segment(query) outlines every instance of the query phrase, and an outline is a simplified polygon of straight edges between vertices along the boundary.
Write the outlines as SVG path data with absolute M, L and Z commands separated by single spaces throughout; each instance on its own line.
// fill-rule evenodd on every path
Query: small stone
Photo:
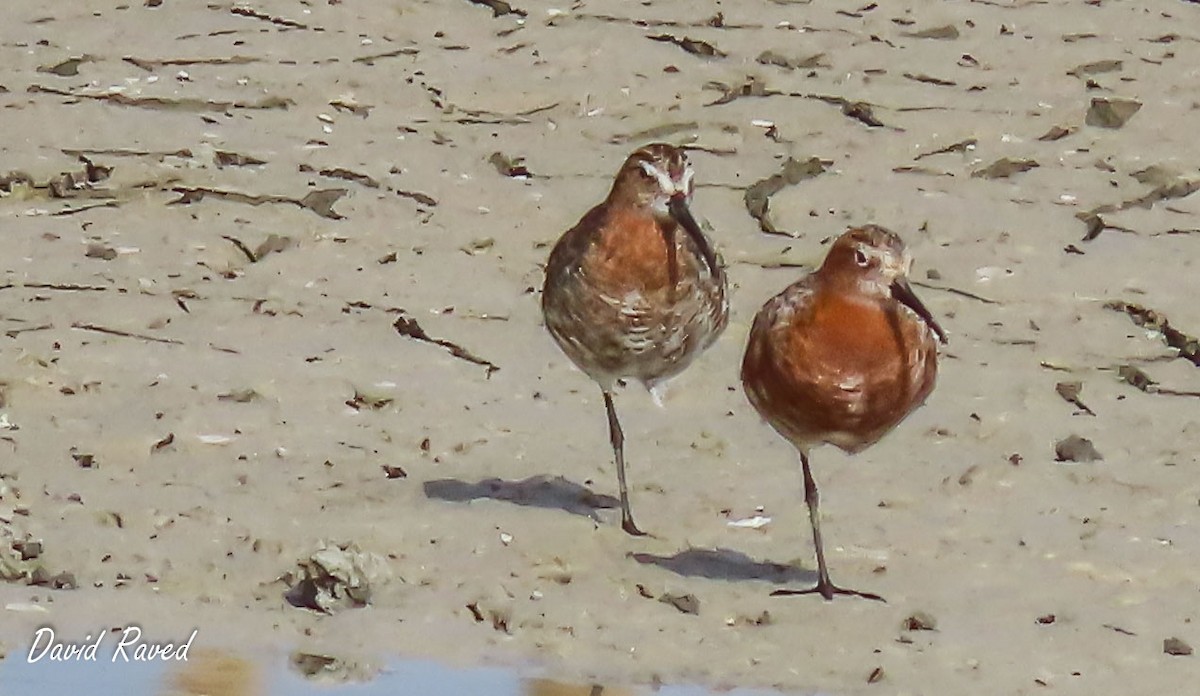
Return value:
M 402 467 L 394 465 L 383 464 L 385 465 L 381 465 L 386 478 L 391 479 L 406 478 L 408 474 Z
M 40 556 L 43 550 L 41 542 L 35 541 L 17 541 L 12 544 L 13 549 L 20 552 L 22 562 L 25 561 L 36 559 Z
M 1116 98 L 1093 98 L 1085 118 L 1085 123 L 1090 126 L 1114 129 L 1120 128 L 1128 122 L 1140 109 L 1142 104 L 1136 100 Z
M 667 593 L 660 596 L 658 601 L 671 605 L 681 612 L 687 614 L 698 615 L 700 603 L 698 599 L 692 594 L 678 595 Z
M 41 566 L 37 566 L 28 576 L 27 581 L 29 585 L 36 586 L 44 586 L 50 584 L 51 579 L 48 572 Z
M 1103 460 L 1103 456 L 1098 452 L 1090 440 L 1076 435 L 1072 435 L 1055 443 L 1055 450 L 1056 460 L 1062 462 L 1068 461 L 1075 462 L 1089 462 Z
M 85 252 L 85 257 L 90 258 L 103 259 L 101 260 L 110 261 L 117 258 L 117 252 L 114 248 L 98 243 L 90 243 Z
M 1165 654 L 1176 656 L 1191 656 L 1193 653 L 1193 649 L 1188 643 L 1177 637 L 1172 637 L 1163 640 L 1163 650 Z
M 74 574 L 70 572 L 62 572 L 49 579 L 49 584 L 54 589 L 67 590 L 76 589 L 78 585 Z
M 922 611 L 917 611 L 904 620 L 902 627 L 906 630 L 912 631 L 921 630 L 936 630 L 937 620 L 929 613 Z

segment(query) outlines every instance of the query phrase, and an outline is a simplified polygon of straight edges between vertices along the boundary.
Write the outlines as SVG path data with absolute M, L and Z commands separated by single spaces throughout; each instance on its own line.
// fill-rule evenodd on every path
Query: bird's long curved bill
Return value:
M 668 209 L 672 217 L 685 231 L 699 250 L 710 274 L 715 276 L 718 271 L 718 265 L 715 253 L 701 230 L 699 225 L 690 212 L 686 197 L 678 193 L 669 200 Z
M 946 344 L 948 339 L 945 333 L 927 308 L 915 294 L 906 279 L 898 278 L 891 285 L 891 291 L 894 298 L 904 304 L 921 318 L 937 336 L 941 343 Z

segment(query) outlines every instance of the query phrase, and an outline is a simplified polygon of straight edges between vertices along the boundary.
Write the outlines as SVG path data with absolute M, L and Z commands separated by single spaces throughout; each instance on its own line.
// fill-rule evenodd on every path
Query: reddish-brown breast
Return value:
M 936 344 L 925 324 L 898 303 L 828 288 L 816 273 L 790 287 L 763 307 L 753 327 L 741 375 L 751 402 L 775 429 L 800 448 L 828 442 L 852 453 L 873 444 L 925 401 L 936 381 Z
M 596 237 L 591 250 L 582 260 L 582 269 L 595 288 L 611 296 L 623 296 L 631 291 L 650 295 L 664 292 L 671 285 L 668 270 L 668 246 L 662 225 L 671 224 L 658 222 L 652 215 L 641 209 L 611 208 L 605 225 Z M 682 232 L 676 231 L 676 235 L 682 236 Z
M 694 357 L 718 337 L 727 323 L 728 306 L 724 273 L 719 265 L 712 276 L 698 249 L 680 229 L 673 230 L 677 282 L 672 285 L 670 256 L 662 225 L 671 225 L 670 221 L 659 222 L 645 209 L 604 206 L 595 209 L 561 239 L 551 255 L 542 299 L 547 328 L 574 363 L 604 386 L 620 378 L 636 378 L 648 383 L 666 379 L 684 370 Z

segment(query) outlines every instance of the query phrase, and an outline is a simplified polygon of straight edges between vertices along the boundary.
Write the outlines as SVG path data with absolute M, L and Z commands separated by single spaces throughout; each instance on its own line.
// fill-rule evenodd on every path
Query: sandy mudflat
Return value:
M 5 178 L 0 199 L 0 530 L 11 540 L 40 539 L 47 573 L 72 572 L 78 590 L 0 584 L 2 642 L 12 651 L 48 622 L 64 637 L 135 622 L 164 640 L 200 627 L 199 645 L 233 651 L 277 645 L 369 661 L 402 654 L 461 663 L 535 664 L 564 679 L 646 683 L 655 679 L 852 693 L 1185 693 L 1195 688 L 1198 657 L 1164 655 L 1164 638 L 1200 645 L 1200 400 L 1123 382 L 1117 367 L 1137 366 L 1164 390 L 1200 392 L 1200 370 L 1106 301 L 1123 300 L 1161 311 L 1184 334 L 1199 334 L 1200 195 L 1187 196 L 1200 174 L 1200 5 L 1187 2 L 891 2 L 852 11 L 832 2 L 515 2 L 509 15 L 467 2 L 268 1 L 239 3 L 13 3 L 0 26 L 0 172 L 24 171 L 36 185 Z M 759 421 L 737 387 L 737 365 L 755 309 L 820 257 L 830 236 L 870 220 L 902 232 L 918 262 L 919 292 L 952 336 L 933 398 L 881 444 L 853 459 L 827 448 L 814 454 L 835 581 L 884 594 L 889 603 L 768 598 L 773 587 L 810 582 L 813 561 L 798 469 L 791 449 Z M 598 390 L 559 353 L 542 327 L 536 294 L 548 246 L 603 194 L 623 156 L 650 137 L 695 145 L 696 212 L 709 220 L 734 282 L 732 327 L 673 387 L 664 410 L 632 388 L 620 396 L 638 522 L 656 537 L 637 541 L 620 532 L 613 509 L 591 509 L 616 491 Z M 382 559 L 370 607 L 323 616 L 287 605 L 279 578 L 327 541 L 350 542 Z M 787 157 L 828 161 L 827 170 L 770 198 L 771 235 L 746 210 L 746 187 L 781 171 Z M 1134 99 L 1142 106 L 1120 129 L 1084 123 L 1092 98 Z M 500 368 L 495 372 L 393 328 L 402 317 Z M 1075 433 L 1093 441 L 1102 461 L 1056 463 L 1053 443 Z M 1001 159 L 1032 160 L 1007 177 L 972 176 Z M 1087 412 L 1055 393 L 1058 382 L 1080 382 Z M 698 615 L 656 600 L 665 593 L 695 595 Z M 772 522 L 759 531 L 728 526 L 761 508 Z M 530 177 L 506 177 L 495 154 L 522 159 Z M 935 632 L 902 628 L 918 610 L 937 619 Z

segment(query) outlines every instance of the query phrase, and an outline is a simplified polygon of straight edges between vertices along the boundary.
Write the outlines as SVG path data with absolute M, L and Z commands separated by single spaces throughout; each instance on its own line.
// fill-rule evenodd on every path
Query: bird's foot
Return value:
M 814 594 L 819 594 L 828 601 L 832 600 L 835 595 L 853 596 L 875 601 L 886 603 L 885 599 L 879 595 L 862 591 L 839 587 L 826 580 L 811 588 L 803 590 L 781 589 L 773 591 L 770 596 L 792 596 Z
M 634 522 L 631 516 L 625 516 L 622 521 L 622 529 L 629 535 L 637 537 L 648 536 L 647 533 L 640 530 Z

